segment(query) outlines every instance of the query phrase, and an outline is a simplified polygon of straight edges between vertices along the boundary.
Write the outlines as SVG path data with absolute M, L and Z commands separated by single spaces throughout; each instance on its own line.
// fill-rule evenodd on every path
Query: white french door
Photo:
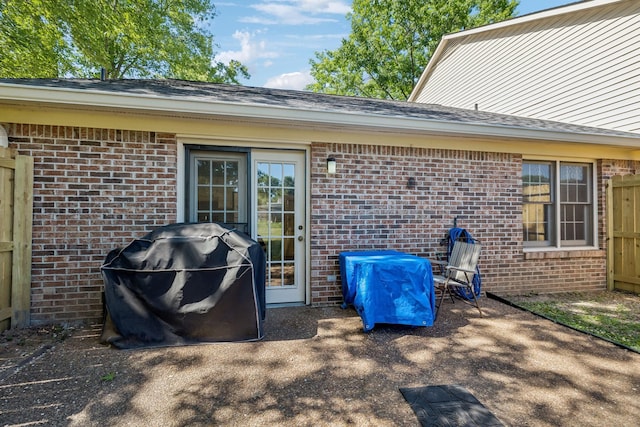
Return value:
M 304 152 L 286 151 L 273 151 L 262 150 L 251 152 L 252 169 L 252 237 L 263 245 L 266 255 L 266 303 L 304 303 L 306 295 L 306 269 L 305 265 L 307 238 L 305 204 L 305 156 Z

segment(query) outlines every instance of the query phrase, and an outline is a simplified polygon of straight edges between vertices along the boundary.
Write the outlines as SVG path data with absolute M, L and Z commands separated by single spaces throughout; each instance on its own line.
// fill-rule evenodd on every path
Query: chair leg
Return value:
M 445 294 L 448 290 L 448 287 L 445 282 L 445 284 L 442 288 L 440 297 L 440 301 L 439 304 L 436 304 L 436 312 L 434 317 L 434 321 L 437 317 L 437 315 L 440 308 L 441 307 L 444 300 Z
M 470 286 L 469 288 L 470 290 L 474 300 L 476 307 L 479 311 L 481 317 L 483 317 L 483 314 L 479 306 L 479 304 L 478 300 L 474 291 Z

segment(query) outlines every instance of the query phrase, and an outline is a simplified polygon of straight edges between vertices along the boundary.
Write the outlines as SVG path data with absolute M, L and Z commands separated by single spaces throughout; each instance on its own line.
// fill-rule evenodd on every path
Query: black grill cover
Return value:
M 263 338 L 263 323 L 265 316 L 265 255 L 260 245 L 245 234 L 219 225 L 220 224 L 174 224 L 162 227 L 131 243 L 123 249 L 110 251 L 101 269 L 105 285 L 105 319 L 102 340 L 120 348 L 193 344 L 203 342 L 240 341 L 258 340 Z

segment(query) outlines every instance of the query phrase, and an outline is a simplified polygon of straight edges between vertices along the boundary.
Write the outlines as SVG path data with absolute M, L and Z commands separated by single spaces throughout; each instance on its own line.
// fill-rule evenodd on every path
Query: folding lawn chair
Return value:
M 436 317 L 438 311 L 444 300 L 447 293 L 453 301 L 452 289 L 457 294 L 462 295 L 467 299 L 474 302 L 479 311 L 481 316 L 483 315 L 479 305 L 474 283 L 474 277 L 478 274 L 477 267 L 481 249 L 481 245 L 459 241 L 455 241 L 448 261 L 430 261 L 434 264 L 438 264 L 442 266 L 442 274 L 433 276 L 434 286 L 440 294 L 440 302 L 436 306 Z

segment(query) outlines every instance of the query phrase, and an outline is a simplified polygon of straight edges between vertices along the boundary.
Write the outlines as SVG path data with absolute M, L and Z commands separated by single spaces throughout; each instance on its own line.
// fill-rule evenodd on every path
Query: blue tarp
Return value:
M 362 319 L 364 330 L 369 331 L 378 323 L 418 326 L 432 326 L 434 321 L 435 305 L 435 297 L 431 264 L 425 259 L 395 251 L 365 251 L 363 252 L 344 252 L 340 254 L 340 263 L 343 297 L 343 309 L 352 304 Z

